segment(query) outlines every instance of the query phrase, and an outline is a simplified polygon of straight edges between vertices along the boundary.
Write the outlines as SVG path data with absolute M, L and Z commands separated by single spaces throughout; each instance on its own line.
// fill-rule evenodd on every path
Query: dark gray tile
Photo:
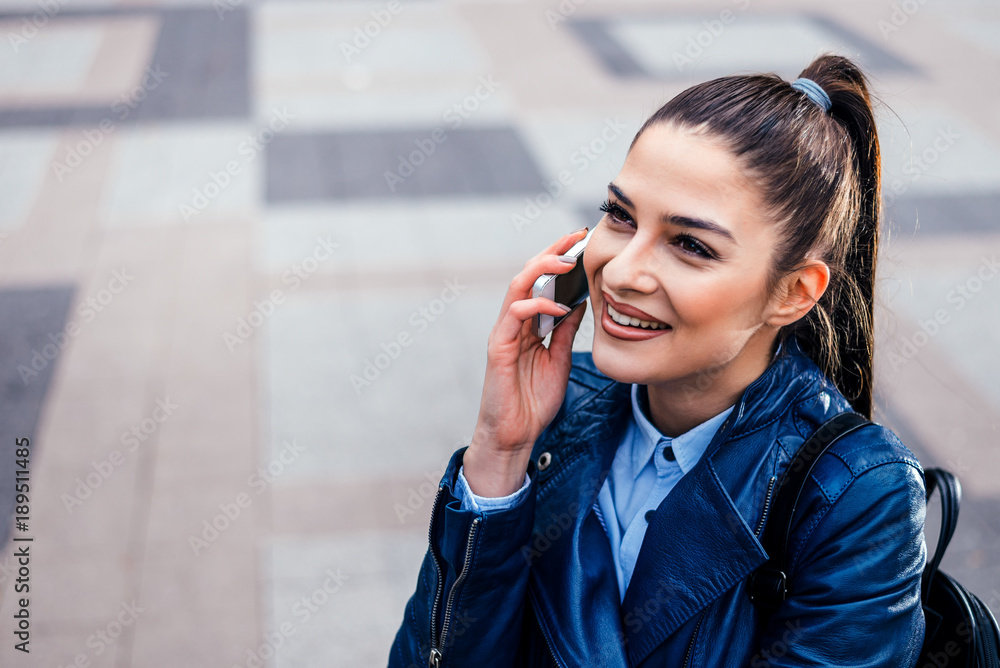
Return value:
M 580 20 L 571 20 L 569 24 L 578 38 L 611 73 L 621 77 L 646 77 L 651 76 L 632 57 L 622 46 L 619 41 L 607 31 L 607 21 L 602 19 L 584 19 Z
M 808 17 L 814 24 L 832 34 L 837 36 L 851 49 L 859 64 L 867 70 L 874 70 L 882 72 L 887 72 L 917 74 L 921 73 L 917 67 L 892 53 L 864 36 L 825 16 L 813 14 Z
M 622 77 L 662 78 L 684 80 L 689 79 L 689 73 L 678 68 L 676 75 L 650 72 L 634 59 L 609 29 L 611 22 L 623 16 L 607 18 L 570 19 L 568 22 L 573 32 L 604 66 L 610 73 Z M 863 36 L 825 16 L 814 14 L 806 14 L 797 17 L 813 23 L 816 27 L 836 36 L 861 66 L 870 71 L 917 74 L 921 73 L 916 67 Z M 679 13 L 671 10 L 669 17 L 676 19 L 694 19 L 699 22 L 716 20 L 719 15 Z M 629 15 L 624 18 L 660 20 L 664 19 L 664 14 L 645 14 Z M 753 15 L 756 20 L 766 20 L 768 15 Z M 730 72 L 718 72 L 719 77 Z
M 45 288 L 16 289 L 0 290 L 0 474 L 0 533 L 0 549 L 10 536 L 14 504 L 14 481 L 15 439 L 26 436 L 33 441 L 40 413 L 54 369 L 61 353 L 60 342 L 64 341 L 66 317 L 76 289 L 72 286 L 54 286 Z M 33 444 L 30 448 L 33 465 L 37 465 L 37 452 Z
M 1000 192 L 913 196 L 902 196 L 888 207 L 887 215 L 892 233 L 905 236 L 917 235 L 960 233 L 994 233 L 1000 231 Z
M 434 128 L 407 130 L 278 135 L 267 148 L 267 200 L 272 203 L 312 200 L 363 198 L 407 198 L 431 196 L 529 194 L 539 191 L 543 180 L 533 158 L 515 130 L 507 126 L 480 128 L 462 128 L 446 131 L 443 141 L 435 142 L 431 139 Z
M 136 120 L 159 120 L 226 117 L 245 118 L 250 111 L 248 48 L 248 12 L 238 7 L 225 14 L 221 21 L 213 9 L 187 9 L 164 12 L 161 32 L 150 65 L 169 73 L 161 85 L 151 91 L 148 97 L 136 110 Z
M 93 126 L 108 118 L 115 124 L 153 121 L 228 118 L 247 118 L 250 109 L 248 49 L 248 11 L 243 7 L 230 10 L 221 21 L 214 9 L 180 9 L 168 10 L 140 9 L 62 11 L 59 18 L 158 14 L 163 22 L 149 65 L 150 70 L 166 73 L 155 87 L 150 87 L 145 98 L 127 106 L 42 107 L 0 111 L 0 127 Z M 0 14 L 0 18 L 17 18 L 18 14 Z

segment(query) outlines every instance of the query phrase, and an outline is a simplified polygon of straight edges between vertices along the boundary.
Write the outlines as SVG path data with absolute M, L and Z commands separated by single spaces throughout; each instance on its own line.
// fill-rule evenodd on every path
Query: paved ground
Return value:
M 893 216 L 880 282 L 879 414 L 928 465 L 944 465 L 961 474 L 967 508 L 945 566 L 1000 611 L 1000 354 L 999 220 L 1000 190 L 1000 6 L 986 2 L 844 2 L 810 6 L 779 0 L 709 2 L 514 1 L 312 2 L 128 2 L 0 2 L 0 518 L 0 665 L 11 666 L 368 666 L 383 665 L 425 547 L 430 498 L 447 458 L 472 432 L 480 393 L 486 337 L 509 279 L 524 260 L 561 233 L 598 220 L 596 208 L 641 120 L 690 82 L 738 70 L 774 70 L 791 79 L 820 49 L 851 53 L 868 66 L 881 100 L 887 185 Z M 11 537 L 31 537 L 31 654 L 13 651 L 14 578 Z M 16 437 L 31 438 L 29 530 L 11 527 Z M 546 190 L 562 171 L 570 182 L 551 198 Z

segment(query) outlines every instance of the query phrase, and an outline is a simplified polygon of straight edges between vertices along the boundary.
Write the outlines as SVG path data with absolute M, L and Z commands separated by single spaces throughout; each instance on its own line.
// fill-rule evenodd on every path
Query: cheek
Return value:
M 744 271 L 728 270 L 724 273 L 707 276 L 703 280 L 693 279 L 668 291 L 675 308 L 685 324 L 694 327 L 702 326 L 709 328 L 718 325 L 732 332 L 758 326 L 762 320 L 761 297 L 763 286 L 756 276 L 749 275 Z

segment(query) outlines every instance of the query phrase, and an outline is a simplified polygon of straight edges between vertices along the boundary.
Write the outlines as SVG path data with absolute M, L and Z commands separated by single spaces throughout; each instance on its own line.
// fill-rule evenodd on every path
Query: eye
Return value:
M 685 234 L 680 234 L 675 238 L 675 242 L 684 252 L 694 254 L 707 259 L 718 259 L 713 251 L 695 237 Z
M 603 212 L 607 213 L 609 218 L 617 225 L 634 226 L 632 218 L 628 212 L 616 203 L 607 200 L 598 208 Z

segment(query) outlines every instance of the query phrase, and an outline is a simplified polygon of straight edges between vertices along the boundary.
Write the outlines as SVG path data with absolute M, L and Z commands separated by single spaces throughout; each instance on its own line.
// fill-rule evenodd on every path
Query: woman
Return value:
M 920 463 L 889 429 L 871 424 L 841 438 L 821 458 L 807 481 L 789 546 L 789 594 L 773 615 L 757 608 L 748 595 L 748 576 L 768 558 L 759 541 L 775 486 L 803 441 L 832 416 L 851 410 L 870 418 L 872 399 L 872 303 L 879 221 L 879 151 L 865 77 L 848 59 L 823 55 L 790 84 L 773 75 L 727 77 L 694 86 L 665 104 L 639 129 L 583 256 L 596 323 L 592 355 L 570 353 L 584 309 L 571 313 L 554 331 L 547 349 L 530 328 L 534 314 L 564 315 L 569 309 L 544 298 L 530 298 L 530 287 L 541 273 L 564 273 L 572 267 L 562 256 L 586 231 L 569 234 L 529 261 L 511 283 L 488 343 L 487 369 L 480 412 L 471 444 L 452 455 L 432 510 L 430 546 L 391 653 L 391 666 L 913 666 L 921 647 L 925 627 L 918 589 L 926 555 L 923 533 L 925 493 Z

